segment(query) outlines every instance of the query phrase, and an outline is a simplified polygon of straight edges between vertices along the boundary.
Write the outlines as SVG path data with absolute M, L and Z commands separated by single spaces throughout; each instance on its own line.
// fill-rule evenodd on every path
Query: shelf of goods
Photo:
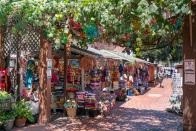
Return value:
M 76 92 L 76 99 L 78 107 L 78 110 L 83 111 L 85 111 L 85 116 L 86 114 L 87 112 L 89 116 L 93 116 L 93 117 L 95 116 L 98 109 L 98 102 L 96 98 L 96 94 L 85 91 L 79 91 L 81 92 Z
M 91 75 L 90 86 L 93 90 L 101 89 L 101 85 L 100 76 L 100 71 L 97 69 L 95 69 L 91 71 Z
M 53 82 L 52 86 L 53 84 L 52 89 L 52 109 L 56 110 L 57 109 L 62 109 L 63 111 L 64 107 L 64 101 L 65 103 L 64 98 L 64 88 L 63 83 L 64 85 L 64 80 L 63 76 L 58 76 L 58 80 L 54 82 Z

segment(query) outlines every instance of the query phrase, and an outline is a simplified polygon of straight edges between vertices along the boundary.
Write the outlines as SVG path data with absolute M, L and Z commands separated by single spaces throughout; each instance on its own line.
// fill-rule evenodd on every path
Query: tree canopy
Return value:
M 95 41 L 104 40 L 114 44 L 127 47 L 128 49 L 132 49 L 136 52 L 140 52 L 142 44 L 152 44 L 157 43 L 161 40 L 166 38 L 169 36 L 174 36 L 179 33 L 183 24 L 183 16 L 190 13 L 189 4 L 190 0 L 0 0 L 0 27 L 6 27 L 10 26 L 13 32 L 24 33 L 26 28 L 32 27 L 44 34 L 46 38 L 58 48 L 62 44 L 66 44 L 68 39 L 72 39 L 72 43 L 76 44 L 81 47 L 85 47 Z

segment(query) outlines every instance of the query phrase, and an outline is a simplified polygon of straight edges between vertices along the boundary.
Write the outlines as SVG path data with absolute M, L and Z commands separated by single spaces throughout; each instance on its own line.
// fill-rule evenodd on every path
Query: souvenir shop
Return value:
M 94 116 L 100 114 L 105 115 L 110 113 L 115 104 L 115 100 L 122 101 L 126 101 L 127 96 L 143 94 L 147 88 L 148 84 L 148 78 L 147 78 L 150 66 L 142 63 L 126 63 L 126 60 L 118 59 L 107 58 L 102 55 L 93 53 L 89 51 L 76 48 L 71 48 L 71 52 L 67 59 L 67 65 L 64 63 L 64 50 L 53 50 L 52 54 L 52 58 L 49 62 L 51 67 L 51 106 L 52 112 L 65 111 L 68 116 L 74 117 L 77 115 L 85 115 Z M 19 60 L 20 68 L 20 88 L 21 86 L 20 92 L 21 98 L 28 100 L 32 100 L 37 103 L 33 105 L 35 109 L 33 109 L 34 114 L 39 114 L 38 93 L 39 82 L 38 71 L 38 54 L 29 52 L 22 52 Z M 15 85 L 17 80 L 16 77 L 16 57 L 12 56 L 9 60 L 8 65 L 8 72 L 2 70 L 0 74 L 5 76 L 1 80 L 1 87 L 7 86 L 9 84 L 10 90 L 14 93 L 16 93 Z M 3 84 L 2 85 L 2 81 L 9 80 L 7 85 Z M 66 65 L 67 67 L 67 71 L 64 70 Z M 67 73 L 65 76 L 65 72 Z M 6 78 L 11 77 L 8 79 Z
M 66 88 L 64 92 L 64 66 L 63 51 L 58 51 L 53 53 L 53 57 L 52 78 L 52 108 L 55 113 L 59 109 L 66 110 L 68 116 L 85 115 L 95 116 L 96 114 L 100 113 L 104 114 L 110 112 L 115 103 L 115 95 L 111 88 L 112 85 L 111 80 L 111 73 L 109 65 L 110 65 L 112 70 L 113 63 L 110 64 L 107 60 L 103 58 L 99 55 L 91 52 L 80 50 L 82 49 L 73 48 L 68 58 Z
M 152 64 L 140 63 L 137 63 L 133 64 L 129 64 L 128 69 L 130 75 L 129 78 L 129 87 L 128 94 L 129 96 L 134 95 L 143 95 L 149 88 L 149 82 L 154 80 L 154 66 Z

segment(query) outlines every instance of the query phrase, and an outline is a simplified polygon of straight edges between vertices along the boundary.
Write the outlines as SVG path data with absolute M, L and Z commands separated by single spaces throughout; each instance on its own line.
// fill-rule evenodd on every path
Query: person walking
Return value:
M 160 86 L 158 87 L 164 88 L 163 83 L 164 75 L 162 70 L 161 70 L 158 75 L 158 77 L 160 84 L 159 82 Z

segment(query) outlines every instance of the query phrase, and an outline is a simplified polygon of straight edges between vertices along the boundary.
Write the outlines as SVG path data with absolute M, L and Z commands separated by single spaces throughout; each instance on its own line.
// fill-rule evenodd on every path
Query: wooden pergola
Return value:
M 38 52 L 39 56 L 39 90 L 38 88 L 39 96 L 40 113 L 39 118 L 39 124 L 46 124 L 49 122 L 50 118 L 50 114 L 51 110 L 50 106 L 51 102 L 51 78 L 47 78 L 47 71 L 48 67 L 47 63 L 48 59 L 51 59 L 52 55 L 52 46 L 50 42 L 45 39 L 41 33 L 31 29 L 25 34 L 21 36 L 16 35 L 18 34 L 13 34 L 9 28 L 0 28 L 0 68 L 5 68 L 5 59 L 12 53 L 14 53 L 18 55 L 20 50 L 28 51 L 33 52 Z M 18 61 L 17 67 L 17 69 L 21 68 Z M 17 79 L 21 79 L 19 78 L 18 78 L 20 74 L 17 71 L 17 75 L 18 74 Z M 20 56 L 17 56 L 17 60 L 18 58 Z M 19 90 L 18 93 L 20 92 Z

